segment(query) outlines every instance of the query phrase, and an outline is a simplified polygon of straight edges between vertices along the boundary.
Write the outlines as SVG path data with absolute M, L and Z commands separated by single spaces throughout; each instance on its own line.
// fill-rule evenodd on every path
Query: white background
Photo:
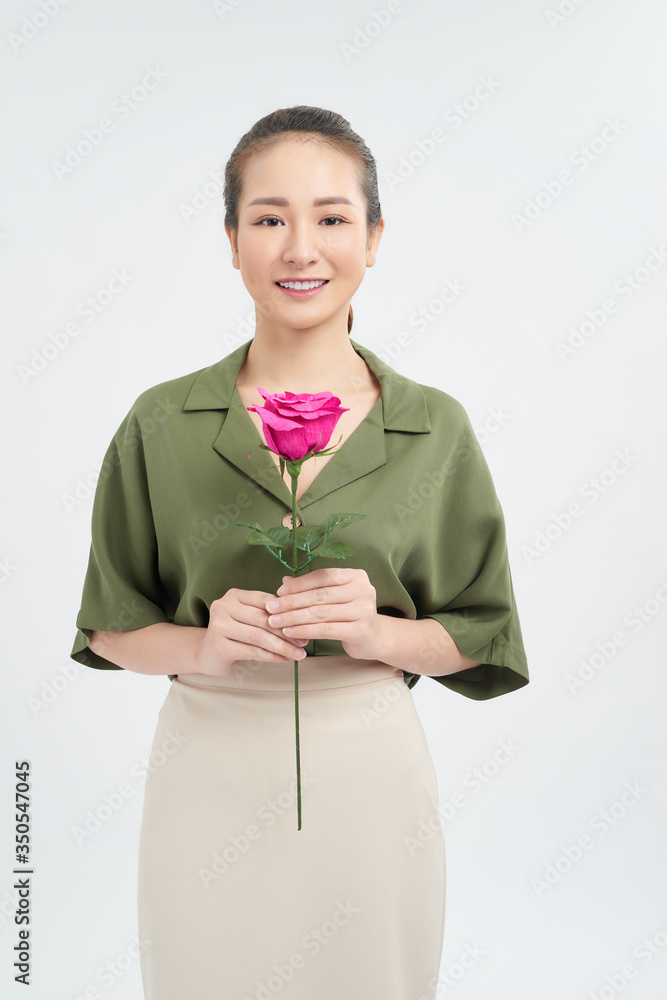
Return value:
M 2 216 L 4 504 L 0 551 L 4 621 L 0 902 L 0 993 L 10 999 L 28 994 L 13 983 L 13 761 L 31 760 L 34 879 L 32 901 L 33 999 L 89 997 L 129 1000 L 142 996 L 137 959 L 108 987 L 96 976 L 107 962 L 123 962 L 136 932 L 136 864 L 143 782 L 139 777 L 169 680 L 81 667 L 69 658 L 88 553 L 93 487 L 108 442 L 136 396 L 149 386 L 211 364 L 251 337 L 255 308 L 230 260 L 218 177 L 237 140 L 259 118 L 277 108 L 306 103 L 339 111 L 368 143 L 376 159 L 386 226 L 377 261 L 355 296 L 353 337 L 416 382 L 437 386 L 462 401 L 481 440 L 505 514 L 513 577 L 531 675 L 529 687 L 501 698 L 475 703 L 423 677 L 413 692 L 436 764 L 443 817 L 457 791 L 466 803 L 446 820 L 447 916 L 438 998 L 520 1000 L 663 999 L 667 970 L 664 677 L 667 558 L 664 532 L 666 199 L 665 7 L 655 0 L 569 2 L 479 2 L 328 3 L 239 0 L 233 3 L 47 1 L 3 4 L 4 164 Z M 132 790 L 118 811 L 80 846 L 71 831 L 124 783 Z M 89 323 L 76 315 L 80 302 L 105 290 L 115 268 L 132 276 L 126 288 Z M 57 162 L 106 116 L 115 127 L 79 164 L 58 176 Z M 161 80 L 125 118 L 112 109 L 152 69 Z M 440 290 L 455 279 L 466 289 L 441 309 Z M 502 767 L 493 761 L 502 740 L 518 748 Z M 418 332 L 409 317 L 423 307 L 430 313 L 427 329 Z M 481 767 L 485 783 L 475 793 L 468 775 Z M 467 948 L 481 956 L 468 969 L 458 963 Z M 61 332 L 78 317 L 79 335 Z M 571 850 L 587 834 L 589 850 Z

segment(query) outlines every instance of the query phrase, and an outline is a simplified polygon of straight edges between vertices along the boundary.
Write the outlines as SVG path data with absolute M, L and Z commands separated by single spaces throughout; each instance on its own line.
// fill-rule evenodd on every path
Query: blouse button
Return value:
M 292 529 L 292 512 L 290 511 L 283 517 L 282 521 L 282 525 L 287 528 Z M 297 527 L 301 525 L 302 522 L 300 517 L 297 514 Z

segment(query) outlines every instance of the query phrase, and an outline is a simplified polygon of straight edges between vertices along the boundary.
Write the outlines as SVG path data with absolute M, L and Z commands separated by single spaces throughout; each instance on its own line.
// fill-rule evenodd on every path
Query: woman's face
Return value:
M 368 233 L 366 204 L 358 183 L 355 165 L 349 156 L 326 148 L 315 141 L 291 138 L 279 142 L 266 153 L 254 157 L 245 168 L 238 212 L 238 233 L 227 231 L 232 247 L 234 267 L 240 269 L 243 282 L 257 305 L 258 323 L 266 318 L 289 328 L 310 328 L 333 319 L 346 329 L 349 303 L 364 276 L 365 268 L 373 265 L 384 223 L 381 218 L 379 228 Z M 319 290 L 291 294 L 280 287 L 279 282 L 316 279 L 327 281 Z

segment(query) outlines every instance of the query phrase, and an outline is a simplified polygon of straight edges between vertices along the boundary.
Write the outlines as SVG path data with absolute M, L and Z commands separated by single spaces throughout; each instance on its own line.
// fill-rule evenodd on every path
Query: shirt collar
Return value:
M 350 338 L 350 342 L 355 351 L 364 359 L 381 384 L 384 430 L 393 431 L 430 432 L 431 426 L 425 397 L 421 386 L 416 382 L 396 372 L 371 351 Z M 183 410 L 229 409 L 235 389 L 237 377 L 249 350 L 251 339 L 217 362 L 201 371 L 193 383 L 183 406 Z

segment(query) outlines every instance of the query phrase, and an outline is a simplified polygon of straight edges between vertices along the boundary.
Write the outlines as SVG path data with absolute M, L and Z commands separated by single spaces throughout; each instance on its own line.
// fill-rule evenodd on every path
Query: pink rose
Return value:
M 341 400 L 329 391 L 313 394 L 305 393 L 297 394 L 287 391 L 280 393 L 268 394 L 259 386 L 258 391 L 265 399 L 265 406 L 249 406 L 247 410 L 257 412 L 261 417 L 266 444 L 271 451 L 292 461 L 303 459 L 312 449 L 316 453 L 325 449 L 340 418 L 349 408 L 340 407 Z

